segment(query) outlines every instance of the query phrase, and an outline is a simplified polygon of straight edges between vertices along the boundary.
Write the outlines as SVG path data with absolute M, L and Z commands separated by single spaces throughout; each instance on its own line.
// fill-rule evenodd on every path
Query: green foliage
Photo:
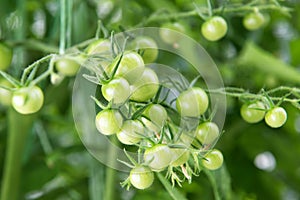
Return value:
M 89 199 L 93 200 L 100 199 L 110 200 L 117 199 L 127 200 L 132 199 L 194 200 L 199 199 L 296 199 L 300 199 L 300 177 L 299 173 L 300 159 L 300 112 L 300 75 L 299 71 L 300 61 L 300 24 L 299 20 L 300 6 L 296 1 L 246 1 L 234 0 L 230 1 L 178 0 L 174 1 L 168 0 L 106 0 L 102 1 L 92 0 L 23 0 L 13 0 L 0 2 L 0 44 L 5 44 L 13 49 L 13 59 L 8 69 L 0 74 L 15 86 L 8 89 L 13 92 L 16 88 L 38 84 L 44 93 L 44 105 L 37 113 L 24 116 L 17 113 L 10 107 L 0 104 L 0 158 L 1 200 L 30 199 Z M 224 166 L 214 171 L 208 171 L 199 164 L 202 171 L 198 176 L 193 176 L 191 181 L 183 182 L 181 187 L 172 187 L 172 182 L 165 178 L 166 172 L 158 173 L 152 186 L 145 190 L 137 190 L 133 188 L 128 191 L 121 187 L 120 182 L 124 180 L 128 174 L 111 169 L 92 158 L 80 140 L 74 125 L 71 100 L 74 77 L 65 77 L 54 68 L 55 61 L 63 54 L 74 58 L 74 62 L 81 64 L 84 57 L 78 56 L 78 51 L 84 52 L 84 47 L 97 39 L 107 37 L 112 30 L 116 33 L 136 27 L 159 27 L 165 24 L 178 22 L 183 25 L 185 34 L 191 37 L 204 47 L 218 66 L 226 87 L 206 92 L 228 94 L 226 122 L 216 148 L 220 149 L 224 156 Z M 271 129 L 263 121 L 253 124 L 246 123 L 239 114 L 241 106 L 258 100 L 264 103 L 267 111 L 276 105 L 284 107 L 288 115 L 286 123 L 280 129 Z M 223 38 L 213 42 L 206 40 L 201 33 L 201 25 L 214 15 L 222 16 L 227 22 L 227 32 Z M 173 66 L 180 71 L 190 80 L 195 73 L 194 69 L 180 58 L 175 58 L 166 52 L 159 52 L 157 61 Z M 264 15 L 265 21 L 257 30 L 249 31 L 243 25 L 243 17 L 257 10 Z M 276 161 L 274 168 L 262 168 L 257 163 L 258 155 L 271 155 Z M 167 113 L 175 118 L 179 114 L 168 108 Z M 140 115 L 144 109 L 135 114 Z M 99 19 L 102 25 L 98 27 Z M 116 64 L 122 61 L 118 58 Z M 112 77 L 106 76 L 106 81 Z M 203 84 L 199 81 L 196 86 Z M 93 77 L 88 78 L 94 81 Z

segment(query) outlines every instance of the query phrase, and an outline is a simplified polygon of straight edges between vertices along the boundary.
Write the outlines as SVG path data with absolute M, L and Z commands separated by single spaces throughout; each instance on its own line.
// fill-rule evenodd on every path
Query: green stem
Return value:
M 60 54 L 64 54 L 66 46 L 66 33 L 67 29 L 66 25 L 67 21 L 67 0 L 60 0 L 60 35 L 59 52 Z
M 207 8 L 200 8 L 190 11 L 185 12 L 173 13 L 163 14 L 150 16 L 148 19 L 141 23 L 137 25 L 137 27 L 148 24 L 152 22 L 158 22 L 165 21 L 182 18 L 186 18 L 195 16 L 199 16 L 200 11 L 202 16 L 207 16 L 211 12 L 215 14 L 216 15 L 225 13 L 229 13 L 252 12 L 254 9 L 254 7 L 261 11 L 271 10 L 278 11 L 284 14 L 288 15 L 288 13 L 292 11 L 292 9 L 287 7 L 275 5 L 273 4 L 253 5 L 247 4 L 236 4 L 238 5 L 223 7 L 217 8 L 210 10 Z
M 105 187 L 106 187 L 104 199 L 107 200 L 114 200 L 115 194 L 115 186 L 116 170 L 112 168 L 108 167 L 106 169 L 106 174 Z M 113 143 L 109 148 L 109 154 L 107 158 L 109 158 L 108 162 L 109 166 L 114 166 L 114 162 L 115 164 L 117 160 L 117 147 L 116 149 L 114 143 L 118 142 L 117 138 L 115 137 L 113 137 L 111 142 Z
M 254 44 L 250 42 L 247 42 L 241 54 L 237 59 L 237 63 L 243 66 L 245 66 L 244 65 L 253 67 L 258 69 L 259 70 L 275 76 L 279 79 L 284 80 L 282 81 L 288 82 L 295 83 L 299 85 L 300 83 L 300 72 L 293 67 L 283 62 L 268 52 L 260 48 Z
M 89 199 L 94 200 L 102 199 L 99 197 L 104 197 L 105 181 L 104 176 L 105 170 L 105 166 L 99 163 L 95 158 L 91 157 L 90 162 L 90 169 L 89 188 Z
M 29 115 L 25 116 L 18 113 L 11 108 L 8 112 L 8 124 L 9 122 L 8 138 L 5 161 L 3 177 L 2 183 L 1 194 L 1 200 L 15 200 L 19 199 L 18 194 L 19 196 L 19 185 L 21 173 L 22 163 L 22 156 L 27 138 L 28 135 L 32 126 L 33 120 L 34 119 L 33 115 Z
M 216 200 L 221 200 L 220 194 L 219 193 L 217 184 L 215 179 L 211 172 L 208 170 L 203 170 L 207 176 L 212 186 L 215 199 Z

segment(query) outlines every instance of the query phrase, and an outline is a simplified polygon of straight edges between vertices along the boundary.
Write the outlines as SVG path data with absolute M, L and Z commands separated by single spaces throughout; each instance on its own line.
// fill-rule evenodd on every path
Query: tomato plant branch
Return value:
M 67 18 L 66 14 L 67 12 L 67 0 L 60 0 L 60 35 L 59 52 L 60 54 L 64 54 L 66 46 L 66 32 L 67 26 L 66 28 Z
M 196 7 L 195 10 L 188 11 L 184 12 L 174 13 L 168 13 L 162 14 L 161 12 L 159 13 L 155 13 L 149 17 L 144 21 L 137 25 L 137 27 L 141 26 L 146 25 L 152 22 L 158 22 L 171 20 L 190 17 L 199 16 L 203 19 L 206 18 L 203 16 L 209 16 L 210 12 L 211 12 L 216 15 L 218 14 L 227 13 L 253 12 L 255 8 L 256 9 L 262 11 L 270 11 L 268 10 L 278 11 L 282 13 L 282 14 L 289 15 L 289 14 L 292 10 L 291 8 L 279 5 L 273 3 L 265 4 L 256 4 L 254 0 L 253 2 L 255 3 L 243 4 L 233 4 L 222 7 L 216 8 L 210 10 L 209 8 L 205 7 Z

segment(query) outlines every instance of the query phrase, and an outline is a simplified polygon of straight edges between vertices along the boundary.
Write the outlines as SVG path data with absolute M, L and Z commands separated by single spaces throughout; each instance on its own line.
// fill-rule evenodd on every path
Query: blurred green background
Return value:
M 172 199 L 157 179 L 152 187 L 144 191 L 132 189 L 128 192 L 118 184 L 126 178 L 127 174 L 110 169 L 91 157 L 79 139 L 74 126 L 71 104 L 73 77 L 65 80 L 58 86 L 53 86 L 47 81 L 41 82 L 45 95 L 45 105 L 39 113 L 25 117 L 15 113 L 12 108 L 0 106 L 0 179 L 3 180 L 3 173 L 8 150 L 10 148 L 18 152 L 14 176 L 15 188 L 9 188 L 15 199 L 70 199 L 79 200 L 89 199 L 93 200 L 132 199 L 140 200 L 161 199 Z M 300 111 L 289 104 L 283 104 L 288 113 L 288 121 L 282 128 L 274 129 L 267 127 L 264 122 L 252 125 L 242 121 L 239 111 L 241 104 L 239 100 L 228 97 L 226 122 L 223 135 L 217 144 L 217 148 L 223 151 L 225 162 L 223 168 L 215 172 L 215 178 L 223 199 L 271 200 L 296 200 L 300 198 Z M 208 52 L 219 68 L 226 86 L 240 87 L 253 92 L 258 92 L 261 88 L 270 89 L 281 85 L 299 87 L 299 81 L 291 80 L 272 70 L 278 66 L 272 66 L 256 58 L 249 58 L 257 61 L 236 64 L 246 44 L 250 41 L 265 52 L 272 54 L 272 59 L 283 61 L 300 72 L 300 0 L 280 1 L 280 4 L 293 8 L 290 18 L 276 11 L 268 11 L 270 21 L 265 27 L 253 32 L 247 31 L 242 25 L 243 13 L 227 13 L 223 15 L 228 23 L 228 34 L 218 42 L 207 42 L 200 33 L 200 27 L 203 22 L 200 17 L 194 16 L 181 19 L 174 18 L 173 21 L 179 21 L 185 25 L 187 34 L 199 42 Z M 57 51 L 60 39 L 59 31 L 60 23 L 60 2 L 56 0 L 0 0 L 0 39 L 14 47 L 14 60 L 8 72 L 18 78 L 23 69 L 31 63 L 53 51 Z M 72 19 L 71 44 L 75 44 L 94 37 L 99 18 L 109 31 L 119 32 L 134 27 L 154 13 L 162 10 L 170 13 L 185 12 L 195 9 L 193 2 L 199 6 L 205 6 L 207 1 L 197 0 L 193 1 L 187 0 L 73 0 Z M 185 183 L 179 190 L 190 200 L 214 199 L 211 181 L 202 173 L 193 179 L 192 184 Z M 248 1 L 231 0 L 233 1 L 212 1 L 215 7 Z M 155 21 L 146 25 L 158 27 L 166 21 Z M 18 133 L 13 137 L 18 139 L 20 143 L 12 142 L 11 132 Z M 168 57 L 159 59 L 168 62 Z M 20 166 L 21 174 L 17 173 Z M 256 1 L 263 3 L 268 1 Z

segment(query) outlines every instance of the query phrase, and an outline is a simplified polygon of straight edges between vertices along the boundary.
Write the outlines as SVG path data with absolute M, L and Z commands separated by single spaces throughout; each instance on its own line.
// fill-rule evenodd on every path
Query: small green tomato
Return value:
M 128 120 L 126 121 L 125 121 L 120 131 L 117 133 L 117 137 L 120 142 L 127 145 L 131 145 L 139 143 L 142 139 L 142 135 L 144 132 L 143 126 L 141 122 L 137 120 Z
M 213 16 L 213 17 L 209 19 L 202 24 L 201 29 L 202 34 L 207 40 L 212 41 L 216 41 L 222 38 L 226 35 L 227 31 L 227 24 L 223 17 L 217 16 Z
M 180 34 L 179 33 L 183 33 L 185 32 L 185 27 L 181 24 L 177 22 L 173 23 L 167 23 L 162 25 L 160 31 L 159 29 L 159 34 L 161 38 L 164 42 L 168 44 L 172 44 L 177 43 L 180 38 Z M 180 32 L 178 33 L 175 32 Z
M 107 101 L 113 101 L 114 104 L 121 104 L 123 103 L 129 98 L 130 94 L 130 88 L 129 84 L 126 79 L 120 77 L 112 80 L 107 84 L 102 85 L 101 90 L 104 97 Z
M 196 138 L 200 141 L 202 145 L 207 145 L 211 144 L 216 141 L 220 134 L 219 132 L 220 132 L 218 127 L 215 123 L 211 122 L 204 122 L 199 125 L 196 130 Z
M 142 75 L 134 84 L 130 86 L 131 94 L 130 99 L 136 101 L 140 102 L 144 102 L 147 101 L 155 96 L 159 88 L 159 82 L 158 78 L 156 74 L 153 70 L 149 68 L 145 68 L 145 69 Z
M 162 171 L 171 163 L 172 159 L 172 157 L 170 153 L 170 149 L 167 145 L 163 144 L 158 144 L 154 146 L 145 150 L 144 155 L 144 161 L 147 163 L 149 163 L 149 167 L 154 171 L 158 171 L 158 172 Z
M 222 153 L 218 150 L 216 149 L 214 149 L 212 150 L 206 154 L 202 160 L 202 163 L 204 167 L 210 170 L 215 170 L 221 167 L 223 163 L 223 157 Z
M 198 117 L 206 111 L 208 107 L 209 102 L 208 97 L 204 90 L 198 87 L 192 87 L 187 90 L 182 92 L 178 97 L 176 100 L 176 107 L 178 111 L 181 115 L 183 117 Z
M 262 102 L 258 101 L 258 102 L 248 104 L 244 104 L 241 108 L 241 109 L 240 113 L 242 117 L 246 122 L 251 123 L 256 123 L 260 121 L 264 118 L 265 114 L 264 108 L 265 110 L 265 106 Z
M 145 36 L 141 36 L 136 38 L 132 41 L 131 46 L 133 49 L 138 50 L 142 52 L 142 57 L 145 63 L 150 63 L 154 62 L 157 58 L 158 54 L 158 47 L 156 43 L 152 38 Z
M 13 93 L 12 100 L 12 105 L 15 110 L 22 114 L 31 114 L 36 112 L 40 110 L 43 104 L 44 100 L 44 95 L 42 90 L 37 86 L 31 86 L 27 87 L 24 87 L 17 90 Z
M 144 71 L 145 68 L 143 59 L 138 53 L 131 51 L 127 51 L 129 52 L 125 52 L 120 62 L 117 70 L 115 76 L 120 77 L 122 77 L 126 79 L 130 85 L 135 83 L 142 75 Z M 120 58 L 119 55 L 107 69 L 110 75 L 112 73 L 118 62 Z
M 152 184 L 154 180 L 154 174 L 149 167 L 145 166 L 137 166 L 130 171 L 129 179 L 131 183 L 135 188 L 140 189 L 145 189 L 149 188 Z
M 171 161 L 170 165 L 174 167 L 180 166 L 187 162 L 189 158 L 190 154 L 188 150 L 187 149 L 175 148 L 170 148 L 171 153 L 172 157 L 172 161 Z
M 70 58 L 69 58 L 64 57 L 57 59 L 55 63 L 55 67 L 59 74 L 61 74 L 65 76 L 75 76 L 78 71 L 80 67 L 80 64 L 76 61 L 75 60 Z
M 244 18 L 243 20 L 243 24 L 245 28 L 251 31 L 256 30 L 260 28 L 264 25 L 266 20 L 265 19 L 264 15 L 262 13 L 258 12 L 254 12 L 247 14 Z
M 10 106 L 11 104 L 12 96 L 12 92 L 8 90 L 1 88 L 0 89 L 0 104 L 1 104 L 5 106 Z M 6 88 L 11 88 L 12 86 L 10 82 L 9 82 L 5 79 L 0 79 L 0 85 L 3 86 L 8 87 Z
M 150 104 L 145 110 L 143 114 L 152 122 L 154 126 L 156 126 L 155 130 L 153 131 L 158 132 L 162 128 L 166 121 L 168 117 L 167 112 L 164 107 L 159 104 Z
M 266 124 L 273 128 L 278 128 L 284 125 L 287 119 L 287 114 L 284 108 L 280 107 L 275 107 L 273 108 L 267 112 L 265 116 L 265 120 Z
M 95 122 L 97 130 L 101 133 L 105 135 L 111 135 L 117 133 L 121 128 L 123 124 L 123 120 L 122 116 L 119 112 L 119 111 L 111 109 L 106 109 L 108 110 L 103 110 L 98 113 L 95 119 Z
M 0 43 L 0 70 L 6 70 L 10 65 L 12 60 L 13 54 L 12 49 L 5 45 L 6 44 Z

